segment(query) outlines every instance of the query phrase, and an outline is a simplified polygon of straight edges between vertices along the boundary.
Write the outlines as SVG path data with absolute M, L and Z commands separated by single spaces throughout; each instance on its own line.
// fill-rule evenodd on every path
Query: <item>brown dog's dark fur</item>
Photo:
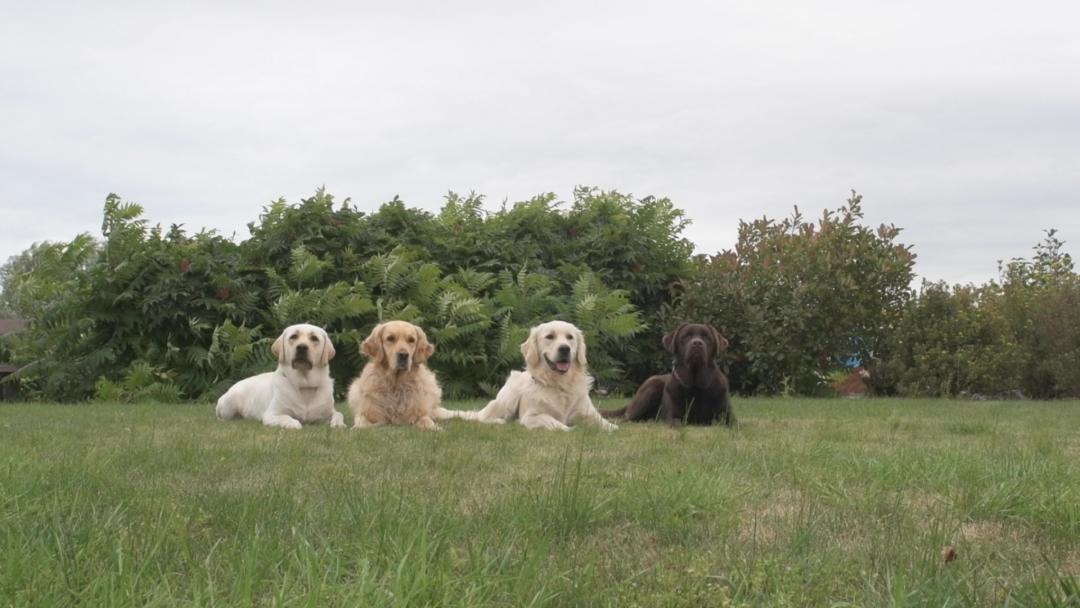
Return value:
M 603 412 L 604 417 L 621 418 L 632 421 L 658 419 L 669 423 L 680 422 L 709 425 L 717 420 L 730 427 L 735 421 L 730 402 L 728 380 L 715 363 L 715 359 L 719 352 L 727 348 L 729 342 L 709 324 L 683 324 L 663 337 L 663 347 L 674 355 L 673 373 L 652 376 L 641 385 L 629 405 L 619 410 Z

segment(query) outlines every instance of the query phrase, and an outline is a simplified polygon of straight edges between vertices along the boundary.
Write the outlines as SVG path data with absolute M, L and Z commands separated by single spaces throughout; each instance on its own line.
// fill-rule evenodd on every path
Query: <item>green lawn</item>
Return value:
M 210 406 L 0 405 L 0 605 L 433 606 L 1080 606 L 1080 404 L 875 400 L 735 400 L 738 430 L 624 424 L 612 435 L 584 429 L 554 433 L 453 421 L 442 434 L 397 427 L 358 431 L 312 427 L 299 431 L 271 430 L 251 421 L 218 423 Z M 958 558 L 947 564 L 941 556 L 945 545 L 955 546 Z

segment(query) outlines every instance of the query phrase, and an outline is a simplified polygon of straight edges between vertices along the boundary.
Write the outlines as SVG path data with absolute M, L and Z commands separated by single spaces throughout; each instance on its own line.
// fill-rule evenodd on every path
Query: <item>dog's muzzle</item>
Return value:
M 707 357 L 708 349 L 706 343 L 700 339 L 695 339 L 688 342 L 685 352 L 685 358 L 689 361 L 696 361 L 703 360 Z
M 560 374 L 565 374 L 571 369 L 570 354 L 570 347 L 564 345 L 559 347 L 557 359 L 554 362 L 545 355 L 544 356 L 545 361 L 551 370 Z
M 309 347 L 305 344 L 300 344 L 295 347 L 295 350 L 293 360 L 291 365 L 293 369 L 304 371 L 307 371 L 311 369 L 313 365 L 309 357 Z
M 409 369 L 410 365 L 410 357 L 408 353 L 397 353 L 395 364 L 395 369 L 399 371 L 404 371 Z

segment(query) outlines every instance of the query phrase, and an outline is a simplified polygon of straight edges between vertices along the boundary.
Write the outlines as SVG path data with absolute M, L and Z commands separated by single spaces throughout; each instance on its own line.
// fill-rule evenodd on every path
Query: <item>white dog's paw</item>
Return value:
M 346 426 L 344 420 L 343 415 L 339 412 L 335 412 L 331 418 L 330 424 L 331 428 L 343 428 Z
M 277 427 L 280 429 L 286 429 L 297 430 L 303 427 L 299 420 L 290 416 L 276 416 L 262 420 L 262 422 L 268 426 L 266 427 Z
M 570 431 L 572 428 L 552 418 L 546 417 L 538 419 L 538 420 L 534 428 L 549 430 Z
M 600 430 L 607 432 L 612 432 L 618 430 L 618 426 L 606 420 L 603 420 L 600 426 Z

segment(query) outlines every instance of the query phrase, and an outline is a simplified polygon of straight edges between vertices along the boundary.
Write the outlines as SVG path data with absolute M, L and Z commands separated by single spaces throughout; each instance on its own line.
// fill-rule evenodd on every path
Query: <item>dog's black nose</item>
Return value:
M 690 345 L 696 347 L 700 347 L 705 345 L 704 340 L 703 340 L 699 338 L 695 338 L 690 341 Z
M 566 345 L 561 345 L 558 349 L 558 353 L 560 357 L 565 358 L 569 356 L 570 352 L 570 346 Z
M 297 354 L 307 354 L 307 353 L 309 349 L 308 345 L 302 344 L 296 346 L 296 350 Z
M 399 365 L 403 365 L 407 363 L 408 361 L 409 355 L 406 353 L 398 353 L 397 356 L 397 360 L 399 364 Z

